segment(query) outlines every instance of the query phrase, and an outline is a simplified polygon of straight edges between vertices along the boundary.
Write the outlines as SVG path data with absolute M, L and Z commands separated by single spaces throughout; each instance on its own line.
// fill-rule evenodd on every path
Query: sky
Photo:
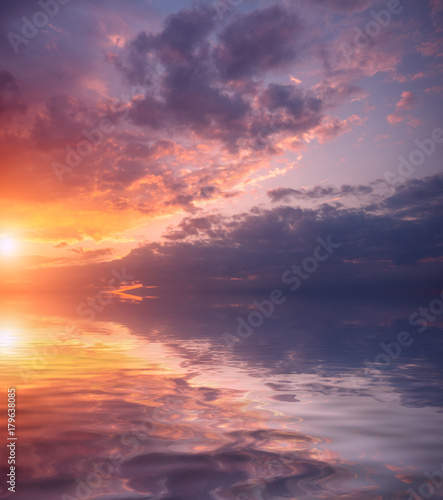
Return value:
M 114 269 L 125 269 L 132 282 L 154 287 L 158 297 L 211 292 L 265 290 L 279 283 L 286 268 L 313 254 L 318 238 L 331 238 L 340 248 L 304 290 L 309 293 L 311 284 L 324 293 L 381 291 L 436 293 L 442 260 L 443 149 L 443 0 L 314 0 L 282 1 L 248 0 L 186 1 L 46 0 L 40 1 L 1 2 L 0 119 L 1 123 L 0 244 L 1 292 L 58 291 L 104 286 Z

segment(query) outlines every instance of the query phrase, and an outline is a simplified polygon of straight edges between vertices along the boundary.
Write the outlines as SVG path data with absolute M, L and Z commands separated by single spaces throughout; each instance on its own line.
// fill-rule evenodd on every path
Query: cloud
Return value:
M 437 214 L 439 210 L 443 207 L 443 175 L 440 174 L 422 179 L 412 179 L 403 185 L 399 186 L 394 194 L 388 197 L 384 202 L 384 206 L 391 210 L 395 210 L 396 214 L 404 218 L 429 219 L 437 220 L 439 218 Z
M 412 109 L 415 105 L 417 100 L 417 96 L 412 92 L 408 91 L 404 91 L 401 96 L 401 98 L 397 104 L 396 105 L 396 109 L 401 110 L 407 110 Z
M 90 130 L 93 126 L 99 122 L 99 117 L 94 108 L 92 109 L 84 102 L 76 98 L 70 97 L 64 94 L 59 94 L 49 98 L 44 109 L 36 116 L 33 129 L 30 138 L 38 149 L 48 150 L 62 148 L 68 145 L 74 145 L 86 138 L 83 133 L 83 130 Z
M 366 120 L 357 115 L 353 115 L 345 119 L 341 120 L 335 117 L 329 117 L 323 121 L 324 122 L 312 130 L 312 138 L 316 137 L 321 145 L 322 144 L 335 138 L 341 135 L 352 131 L 354 126 L 361 126 Z
M 224 218 L 221 216 L 213 215 L 209 215 L 204 217 L 186 217 L 180 222 L 176 228 L 172 228 L 165 234 L 165 238 L 169 240 L 182 240 L 192 236 L 210 238 L 223 238 L 226 234 L 226 230 L 223 225 Z
M 22 93 L 22 87 L 13 74 L 8 71 L 2 70 L 0 73 L 0 117 L 4 117 L 6 115 L 11 115 L 15 113 L 24 113 L 27 107 Z
M 184 9 L 178 13 L 168 16 L 165 21 L 163 29 L 157 34 L 141 32 L 127 43 L 125 52 L 118 54 L 108 54 L 109 61 L 114 64 L 125 76 L 131 84 L 140 84 L 144 83 L 152 86 L 155 79 L 162 70 L 162 65 L 171 71 L 177 66 L 189 64 L 192 60 L 196 62 L 203 56 L 202 52 L 208 49 L 208 38 L 214 26 L 214 11 L 206 6 L 190 10 Z
M 221 216 L 186 218 L 177 229 L 170 231 L 166 236 L 173 242 L 162 245 L 154 245 L 135 250 L 124 261 L 129 268 L 143 257 L 148 268 L 166 267 L 162 260 L 169 263 L 169 277 L 177 284 L 192 283 L 191 288 L 207 287 L 220 290 L 232 288 L 232 278 L 240 279 L 240 283 L 256 287 L 277 285 L 285 262 L 289 265 L 302 260 L 311 253 L 317 236 L 331 234 L 333 241 L 343 243 L 336 258 L 323 278 L 318 278 L 326 286 L 339 288 L 348 286 L 363 287 L 374 282 L 373 272 L 380 278 L 382 274 L 387 287 L 396 286 L 403 281 L 422 258 L 434 259 L 442 255 L 439 246 L 443 242 L 439 228 L 443 204 L 443 176 L 434 176 L 423 180 L 413 180 L 368 210 L 337 208 L 325 205 L 316 210 L 303 210 L 297 207 L 283 206 L 271 210 L 259 209 L 230 218 Z M 372 186 L 343 186 L 339 193 L 358 195 L 371 193 Z M 304 194 L 321 196 L 331 194 L 327 190 Z M 429 279 L 427 267 L 423 266 L 423 278 Z M 408 288 L 410 291 L 417 273 L 412 272 L 413 278 Z M 156 266 L 149 265 L 151 258 L 156 262 Z
M 437 33 L 440 33 L 443 29 L 443 1 L 441 0 L 430 0 L 430 4 L 432 9 L 431 11 L 431 15 L 434 26 L 436 27 Z
M 89 250 L 85 250 L 82 248 L 77 249 L 73 248 L 69 251 L 78 254 L 79 260 L 86 261 L 90 261 L 101 260 L 108 257 L 114 253 L 114 249 L 110 248 L 99 249 Z
M 334 187 L 324 187 L 317 185 L 310 189 L 277 188 L 268 191 L 267 194 L 273 203 L 280 202 L 288 202 L 292 199 L 309 200 L 315 200 L 327 197 L 335 197 L 356 196 L 367 195 L 373 193 L 373 187 L 362 185 L 357 186 L 345 185 L 338 189 Z
M 441 230 L 443 207 L 443 175 L 407 181 L 388 196 L 374 200 L 358 209 L 324 204 L 315 209 L 304 209 L 293 205 L 279 206 L 271 209 L 257 208 L 233 215 L 211 214 L 185 217 L 177 227 L 171 227 L 165 235 L 165 241 L 147 244 L 134 249 L 124 258 L 110 262 L 86 265 L 83 270 L 66 268 L 64 273 L 45 271 L 46 281 L 38 280 L 39 286 L 51 287 L 54 280 L 66 280 L 74 287 L 97 282 L 113 268 L 124 268 L 144 285 L 159 285 L 155 292 L 164 297 L 211 293 L 259 292 L 282 286 L 281 274 L 293 264 L 301 264 L 314 250 L 317 238 L 331 236 L 332 241 L 342 245 L 312 279 L 305 282 L 299 293 L 327 293 L 360 294 L 380 293 L 380 282 L 385 293 L 401 293 L 420 294 L 440 286 L 438 278 L 443 240 Z M 278 191 L 270 195 L 282 200 L 288 197 L 311 198 L 334 195 L 334 188 L 316 188 L 312 190 L 293 192 Z M 371 186 L 343 186 L 338 190 L 340 194 L 365 195 L 371 193 Z M 39 273 L 29 276 L 36 280 Z
M 262 10 L 257 10 L 236 19 L 224 29 L 220 36 L 220 42 L 216 51 L 216 57 L 217 65 L 223 77 L 229 81 L 247 78 L 294 63 L 296 59 L 296 53 L 295 44 L 302 31 L 302 24 L 294 12 L 285 9 L 277 4 Z
M 400 123 L 408 119 L 411 120 L 412 118 L 411 116 L 406 114 L 405 111 L 409 110 L 415 107 L 417 100 L 417 96 L 412 92 L 408 91 L 404 91 L 401 96 L 400 100 L 396 104 L 394 113 L 387 116 L 387 119 L 390 124 L 393 125 Z
M 431 57 L 435 56 L 440 57 L 443 52 L 443 46 L 441 38 L 437 38 L 431 37 L 430 40 L 424 41 L 416 50 L 424 57 Z
M 437 86 L 430 87 L 426 89 L 425 90 L 426 93 L 430 94 L 439 95 L 443 93 L 443 85 L 435 85 Z
M 275 69 L 282 70 L 295 58 L 294 45 L 297 41 L 300 29 L 298 20 L 293 13 L 277 5 L 263 10 L 237 16 L 219 35 L 215 45 L 210 41 L 214 12 L 209 9 L 183 11 L 167 19 L 162 30 L 157 35 L 142 33 L 126 45 L 126 53 L 114 59 L 115 65 L 134 83 L 141 80 L 148 60 L 160 61 L 162 69 L 157 75 L 160 88 L 158 93 L 147 92 L 144 98 L 133 101 L 129 115 L 134 124 L 147 127 L 152 131 L 174 129 L 179 136 L 190 130 L 201 140 L 216 141 L 233 154 L 250 149 L 274 151 L 270 138 L 276 132 L 266 133 L 272 122 L 279 121 L 277 135 L 308 131 L 319 124 L 322 119 L 322 104 L 320 99 L 293 86 L 270 83 L 265 86 L 262 82 L 252 80 L 256 76 L 262 76 Z M 188 31 L 192 31 L 193 37 L 187 37 Z
M 11 167 L 5 170 L 0 186 L 2 211 L 21 228 L 36 228 L 38 234 L 52 236 L 49 241 L 113 237 L 116 231 L 138 227 L 148 218 L 186 211 L 196 216 L 209 201 L 217 202 L 238 195 L 245 183 L 266 179 L 261 173 L 274 162 L 285 163 L 284 168 L 270 167 L 275 175 L 290 169 L 288 156 L 316 138 L 321 145 L 363 124 L 360 110 L 344 114 L 337 108 L 352 99 L 370 95 L 359 87 L 364 79 L 379 72 L 394 74 L 402 59 L 410 36 L 407 29 L 395 21 L 365 48 L 346 61 L 340 49 L 340 42 L 353 38 L 353 24 L 365 20 L 359 12 L 368 7 L 368 2 L 328 1 L 304 2 L 296 9 L 284 1 L 262 8 L 243 5 L 221 25 L 213 6 L 196 5 L 161 18 L 147 2 L 81 1 L 61 7 L 52 24 L 38 34 L 16 55 L 9 46 L 2 49 L 7 69 L 0 75 L 0 112 L 6 117 L 0 138 L 3 159 Z M 102 119 L 108 120 L 114 130 L 95 143 L 89 152 L 60 182 L 53 172 L 53 163 L 66 164 L 69 148 L 75 149 L 97 130 Z M 2 28 L 19 32 L 22 15 L 32 17 L 37 4 L 28 1 L 3 6 Z M 420 122 L 406 115 L 405 100 L 397 112 L 405 113 L 404 121 L 416 127 Z M 63 226 L 55 240 L 45 221 Z M 18 214 L 12 210 L 11 197 L 27 208 Z M 79 206 L 85 207 L 79 217 L 74 216 Z M 326 18 L 318 21 L 319 12 Z
M 364 10 L 368 8 L 371 4 L 370 0 L 363 0 L 357 3 L 352 0 L 310 0 L 312 4 L 331 9 L 346 12 L 359 12 Z

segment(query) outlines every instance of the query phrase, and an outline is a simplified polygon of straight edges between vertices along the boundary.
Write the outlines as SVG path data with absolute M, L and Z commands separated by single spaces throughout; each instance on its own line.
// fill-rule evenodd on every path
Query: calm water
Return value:
M 39 303 L 10 304 L 2 314 L 2 411 L 9 385 L 17 388 L 19 469 L 16 494 L 3 491 L 0 497 L 19 500 L 88 499 L 111 500 L 154 499 L 171 500 L 236 499 L 412 499 L 409 487 L 418 492 L 428 474 L 443 470 L 442 432 L 443 414 L 442 323 L 437 320 L 422 334 L 408 324 L 408 316 L 422 304 L 321 299 L 287 302 L 245 340 L 228 349 L 221 335 L 235 332 L 238 315 L 245 317 L 252 298 L 175 301 L 113 302 L 92 321 L 82 321 L 74 314 L 76 302 L 44 299 Z M 373 360 L 381 351 L 380 342 L 391 343 L 403 329 L 414 339 L 386 369 L 365 371 L 364 359 Z M 66 337 L 63 330 L 74 320 L 78 329 Z M 433 487 L 430 498 L 443 498 L 443 488 Z M 8 471 L 2 458 L 2 476 Z

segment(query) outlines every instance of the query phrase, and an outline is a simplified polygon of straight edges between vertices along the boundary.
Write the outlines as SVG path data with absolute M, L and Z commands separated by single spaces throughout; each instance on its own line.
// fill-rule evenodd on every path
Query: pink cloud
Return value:
M 387 118 L 388 122 L 392 125 L 395 125 L 404 121 L 406 118 L 396 113 L 394 113 L 387 116 Z
M 348 133 L 352 130 L 354 126 L 361 126 L 364 122 L 366 120 L 354 114 L 346 119 L 342 120 L 335 118 L 330 117 L 313 131 L 314 134 L 317 138 L 319 143 L 322 144 L 334 138 L 343 134 Z
M 415 129 L 423 125 L 423 124 L 422 120 L 418 119 L 419 118 L 414 118 L 410 117 L 407 123 L 408 123 L 409 126 Z
M 421 53 L 422 56 L 427 57 L 440 56 L 442 53 L 442 44 L 441 40 L 437 39 L 433 39 L 426 42 L 423 42 L 417 49 L 417 51 Z
M 443 93 L 443 85 L 438 85 L 425 89 L 425 92 L 429 94 L 433 94 L 438 95 Z
M 409 123 L 418 123 L 409 115 L 404 114 L 404 111 L 412 109 L 415 105 L 417 101 L 416 95 L 412 92 L 408 91 L 404 91 L 401 96 L 400 100 L 395 104 L 395 112 L 387 116 L 387 120 L 391 125 L 395 125 L 409 119 Z
M 431 0 L 430 4 L 432 8 L 431 13 L 431 15 L 433 19 L 434 26 L 436 27 L 437 31 L 438 32 L 439 32 L 443 31 L 443 0 Z
M 404 91 L 401 96 L 401 97 L 400 101 L 396 104 L 396 109 L 402 110 L 406 109 L 410 109 L 415 105 L 416 99 L 416 95 L 412 92 L 408 91 Z

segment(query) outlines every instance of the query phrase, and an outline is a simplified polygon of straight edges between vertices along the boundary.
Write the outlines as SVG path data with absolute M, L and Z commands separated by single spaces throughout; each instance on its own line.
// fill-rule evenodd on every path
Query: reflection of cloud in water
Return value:
M 68 381 L 64 387 L 54 386 L 40 387 L 38 396 L 32 391 L 23 391 L 21 404 L 26 415 L 22 433 L 23 466 L 28 472 L 21 482 L 21 490 L 16 497 L 20 499 L 53 500 L 62 493 L 74 494 L 80 483 L 88 492 L 91 486 L 87 479 L 93 470 L 101 480 L 100 488 L 93 488 L 88 498 L 131 498 L 131 494 L 139 493 L 167 499 L 210 498 L 209 491 L 217 498 L 242 498 L 237 495 L 261 492 L 264 498 L 290 498 L 294 495 L 319 493 L 331 498 L 345 488 L 351 474 L 336 456 L 326 455 L 317 448 L 322 440 L 290 429 L 291 422 L 286 421 L 281 429 L 272 429 L 268 411 L 256 408 L 245 399 L 245 395 L 234 391 L 194 386 L 182 379 L 172 379 L 165 375 L 128 369 L 124 371 L 103 373 L 100 381 L 88 378 Z
M 160 500 L 203 499 L 341 499 L 406 498 L 399 493 L 408 489 L 407 481 L 422 481 L 424 470 L 436 470 L 441 461 L 441 447 L 436 437 L 441 427 L 441 415 L 427 403 L 439 406 L 437 387 L 439 372 L 433 370 L 433 354 L 426 367 L 412 357 L 440 345 L 427 336 L 416 352 L 407 353 L 391 371 L 369 378 L 362 371 L 362 361 L 370 349 L 399 328 L 398 320 L 387 317 L 392 313 L 346 307 L 325 307 L 321 317 L 308 307 L 282 309 L 238 349 L 228 353 L 220 340 L 220 333 L 232 325 L 233 312 L 223 306 L 174 309 L 174 314 L 166 314 L 161 302 L 145 309 L 129 304 L 109 308 L 100 319 L 117 320 L 81 324 L 79 337 L 64 346 L 44 371 L 38 372 L 29 385 L 20 387 L 21 429 L 21 478 L 16 500 L 60 500 L 63 493 L 74 498 L 80 483 L 86 485 L 85 499 L 103 500 L 156 499 Z M 100 486 L 88 487 L 90 473 L 98 474 Z M 47 318 L 48 331 L 67 320 Z M 422 391 L 424 374 L 428 379 L 428 391 Z M 31 354 L 24 351 L 23 366 Z M 35 337 L 33 349 L 39 344 Z

